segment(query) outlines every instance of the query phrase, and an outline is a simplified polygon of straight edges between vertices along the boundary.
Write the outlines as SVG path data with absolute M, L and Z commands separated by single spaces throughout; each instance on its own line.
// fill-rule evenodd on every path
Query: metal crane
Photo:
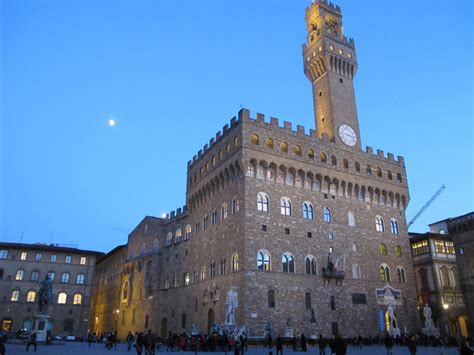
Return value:
M 443 183 L 441 186 L 436 192 L 430 199 L 416 214 L 411 220 L 408 224 L 407 229 L 411 228 L 410 227 L 420 216 L 432 203 L 443 191 L 445 189 L 445 185 Z

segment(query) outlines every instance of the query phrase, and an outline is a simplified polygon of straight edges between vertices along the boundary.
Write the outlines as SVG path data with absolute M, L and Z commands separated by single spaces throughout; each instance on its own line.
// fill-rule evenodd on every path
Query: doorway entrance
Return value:
M 168 336 L 168 322 L 166 317 L 164 317 L 161 322 L 161 334 L 162 338 L 166 340 Z
M 208 325 L 207 330 L 209 335 L 210 334 L 212 325 L 213 325 L 215 321 L 215 316 L 213 308 L 208 311 Z

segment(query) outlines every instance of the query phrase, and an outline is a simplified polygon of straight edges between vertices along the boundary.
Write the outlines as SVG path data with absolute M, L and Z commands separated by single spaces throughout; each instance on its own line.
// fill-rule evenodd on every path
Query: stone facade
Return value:
M 145 217 L 129 236 L 126 261 L 122 265 L 120 288 L 114 292 L 121 297 L 117 313 L 123 316 L 117 327 L 120 338 L 128 332 L 150 328 L 164 336 L 171 332 L 189 331 L 193 323 L 203 332 L 208 332 L 211 322 L 224 323 L 226 316 L 226 294 L 233 287 L 237 288 L 239 305 L 235 312 L 238 325 L 245 325 L 250 336 L 261 337 L 268 326 L 282 333 L 288 321 L 296 333 L 353 336 L 359 333 L 365 336 L 381 335 L 387 324 L 379 319 L 386 317 L 387 305 L 380 304 L 375 295 L 376 289 L 389 285 L 401 291 L 401 304 L 394 308 L 402 331 L 417 332 L 419 323 L 416 300 L 415 283 L 404 209 L 410 201 L 404 159 L 369 147 L 362 151 L 352 83 L 356 68 L 354 43 L 343 36 L 340 8 L 323 1 L 315 1 L 307 10 L 308 44 L 303 47 L 305 71 L 313 86 L 317 131 L 299 126 L 294 130 L 291 123 L 272 118 L 267 121 L 262 113 L 253 118 L 245 108 L 188 162 L 186 205 L 163 218 Z M 91 318 L 97 317 L 98 305 L 92 308 Z M 99 261 L 98 269 L 109 267 Z M 113 330 L 97 327 L 96 331 Z
M 418 234 L 416 233 L 410 233 L 410 238 L 418 298 L 418 303 L 421 309 L 424 304 L 428 304 L 432 310 L 434 323 L 443 335 L 458 336 L 468 336 L 467 320 L 465 302 L 460 285 L 459 275 L 454 244 L 451 236 L 443 234 L 433 233 Z M 436 229 L 432 224 L 430 230 Z
M 3 242 L 0 245 L 0 297 L 2 301 L 0 305 L 0 316 L 2 320 L 2 329 L 6 331 L 17 331 L 22 328 L 30 330 L 33 323 L 35 314 L 38 314 L 37 293 L 40 287 L 40 283 L 48 273 L 54 273 L 53 282 L 53 299 L 45 314 L 51 316 L 51 323 L 47 326 L 53 335 L 62 334 L 80 336 L 86 335 L 89 325 L 91 287 L 97 258 L 103 254 L 99 252 L 52 245 L 40 244 L 7 243 Z M 61 294 L 65 294 L 64 304 L 60 300 Z

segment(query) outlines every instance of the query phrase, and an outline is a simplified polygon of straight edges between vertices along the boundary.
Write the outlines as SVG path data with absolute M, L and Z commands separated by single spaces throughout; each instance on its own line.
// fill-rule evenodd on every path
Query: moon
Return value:
M 108 125 L 112 127 L 116 125 L 116 123 L 115 119 L 111 118 L 108 120 Z

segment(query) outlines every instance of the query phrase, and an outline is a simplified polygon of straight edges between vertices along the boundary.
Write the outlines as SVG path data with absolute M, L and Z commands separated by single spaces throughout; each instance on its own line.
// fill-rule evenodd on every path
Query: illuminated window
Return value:
M 34 291 L 29 291 L 27 294 L 27 300 L 25 300 L 29 303 L 31 303 L 35 302 L 36 296 L 36 292 Z
M 219 159 L 222 160 L 223 160 L 223 156 L 224 154 L 223 150 L 220 150 L 219 153 Z
M 270 269 L 270 256 L 268 252 L 263 250 L 260 250 L 257 254 L 257 267 L 259 271 L 269 271 Z
M 387 254 L 387 249 L 385 244 L 383 243 L 381 243 L 379 247 L 380 254 L 386 256 Z
M 443 240 L 434 240 L 435 247 L 435 251 L 438 253 L 446 253 L 446 250 L 445 245 Z
M 76 284 L 84 284 L 85 282 L 85 275 L 83 274 L 77 274 L 76 279 Z
M 216 161 L 217 161 L 215 156 L 212 156 L 212 165 L 215 166 L 216 165 Z
M 266 144 L 267 148 L 273 149 L 274 147 L 273 139 L 271 138 L 267 138 L 266 140 Z
M 61 276 L 61 283 L 69 283 L 70 275 L 69 273 L 65 272 L 66 273 L 62 273 Z
M 380 216 L 376 216 L 375 220 L 376 226 L 376 230 L 380 232 L 384 232 L 384 221 L 382 217 Z
M 287 253 L 284 253 L 282 257 L 282 271 L 285 272 L 290 273 L 294 273 L 295 271 L 295 263 L 294 258 L 291 254 Z
M 81 305 L 82 303 L 82 295 L 80 294 L 74 294 L 73 299 L 73 304 L 76 305 Z
M 307 155 L 309 159 L 314 159 L 315 155 L 314 150 L 310 148 L 307 151 Z
M 427 239 L 422 241 L 418 242 L 412 244 L 411 249 L 412 247 L 412 252 L 413 256 L 422 255 L 420 254 L 425 254 L 429 253 L 429 248 Z
M 312 204 L 309 202 L 304 202 L 303 205 L 303 217 L 304 219 L 308 219 L 312 220 L 314 215 L 314 210 Z
M 285 142 L 281 142 L 280 144 L 280 148 L 281 152 L 288 153 L 288 144 Z
M 64 292 L 62 292 L 58 294 L 58 299 L 57 303 L 60 304 L 66 304 L 67 300 L 67 294 Z
M 221 220 L 223 220 L 227 219 L 228 214 L 228 210 L 227 203 L 223 203 L 222 207 L 221 208 Z
M 268 212 L 269 208 L 269 198 L 267 194 L 263 192 L 259 192 L 257 195 L 257 210 L 265 212 Z
M 181 241 L 182 233 L 181 229 L 179 228 L 178 228 L 175 233 L 175 243 L 179 243 Z
M 391 280 L 390 275 L 390 270 L 388 265 L 386 264 L 381 264 L 380 268 L 379 269 L 379 273 L 380 281 L 384 281 L 388 282 Z
M 286 197 L 282 197 L 280 202 L 281 212 L 282 215 L 291 216 L 292 212 L 292 204 L 290 199 Z
M 227 144 L 226 147 L 226 153 L 229 154 L 230 152 L 231 147 L 230 144 Z
M 191 225 L 188 224 L 185 229 L 185 240 L 189 239 L 189 238 L 192 234 L 192 229 Z
M 19 290 L 13 290 L 11 296 L 10 301 L 15 302 L 17 302 L 19 300 L 20 292 Z
M 238 254 L 234 254 L 232 257 L 232 272 L 237 272 L 239 269 L 239 261 Z
M 397 257 L 401 257 L 402 253 L 401 248 L 401 246 L 397 245 L 395 249 L 395 254 Z
M 455 252 L 454 243 L 451 241 L 445 241 L 446 248 L 446 252 L 449 254 L 455 254 Z
M 258 145 L 259 145 L 259 137 L 258 135 L 254 133 L 254 134 L 251 135 L 251 140 L 253 144 Z
M 24 270 L 20 269 L 18 270 L 17 271 L 15 276 L 15 280 L 19 281 L 23 280 L 24 276 Z
M 302 151 L 301 147 L 297 145 L 297 146 L 294 147 L 294 154 L 298 156 L 301 156 L 302 155 Z
M 86 265 L 87 261 L 87 258 L 85 257 L 80 257 L 80 265 Z
M 27 252 L 21 252 L 20 256 L 20 260 L 26 260 L 27 258 Z

